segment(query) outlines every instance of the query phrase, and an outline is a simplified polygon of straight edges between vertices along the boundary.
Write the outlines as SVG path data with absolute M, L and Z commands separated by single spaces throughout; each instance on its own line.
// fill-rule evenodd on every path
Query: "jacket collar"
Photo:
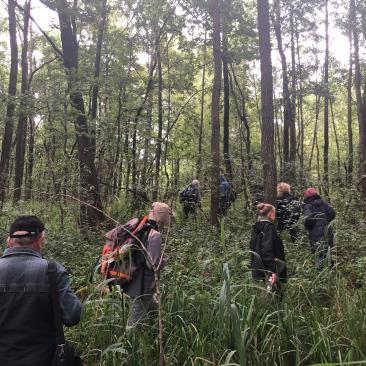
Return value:
M 2 257 L 7 257 L 13 255 L 24 255 L 35 256 L 41 258 L 42 258 L 42 254 L 30 248 L 26 247 L 13 247 L 11 248 L 7 248 L 4 252 Z

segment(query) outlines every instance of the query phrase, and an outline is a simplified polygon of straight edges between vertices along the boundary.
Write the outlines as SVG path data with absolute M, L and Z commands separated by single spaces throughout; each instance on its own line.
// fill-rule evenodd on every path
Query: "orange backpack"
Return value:
M 144 250 L 141 245 L 141 241 L 145 244 L 144 242 L 147 238 L 150 230 L 156 226 L 148 220 L 148 215 L 140 219 L 135 218 L 126 223 L 115 228 L 105 234 L 105 243 L 103 247 L 102 252 L 99 270 L 100 274 L 106 279 L 111 279 L 110 283 L 122 286 L 127 284 L 132 278 L 135 271 L 140 267 L 142 263 L 146 263 Z M 137 256 L 141 259 L 136 260 Z

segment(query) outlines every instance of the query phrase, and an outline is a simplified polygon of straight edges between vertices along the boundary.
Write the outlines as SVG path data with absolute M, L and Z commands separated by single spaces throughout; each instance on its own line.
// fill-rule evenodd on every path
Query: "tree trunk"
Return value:
M 239 104 L 238 98 L 237 98 L 234 87 L 231 79 L 231 91 L 236 108 L 238 116 L 244 128 L 243 131 L 243 138 L 246 146 L 246 150 L 248 171 L 249 175 L 251 175 L 253 166 L 252 162 L 251 153 L 251 133 L 246 111 L 246 103 L 245 96 L 243 92 L 237 79 L 236 74 L 232 65 L 231 66 L 231 70 L 235 84 L 240 94 L 241 98 L 241 107 Z
M 211 205 L 210 220 L 211 224 L 217 227 L 219 226 L 219 206 L 220 194 L 219 190 L 220 162 L 220 123 L 219 119 L 220 101 L 222 70 L 221 48 L 220 33 L 220 15 L 219 0 L 210 0 L 210 7 L 213 23 L 212 39 L 214 62 L 214 77 L 212 89 L 211 121 L 211 171 Z
M 102 48 L 103 42 L 106 23 L 107 13 L 107 0 L 100 0 L 100 16 L 98 24 L 98 34 L 97 38 L 96 51 L 94 71 L 94 84 L 92 89 L 91 110 L 91 122 L 90 126 L 91 152 L 93 159 L 95 159 L 96 151 L 96 124 L 98 104 L 99 86 L 100 69 L 101 61 Z
M 57 10 L 59 18 L 64 65 L 68 79 L 69 85 L 69 94 L 71 105 L 76 114 L 75 122 L 76 137 L 78 148 L 78 155 L 80 178 L 81 198 L 87 204 L 85 208 L 81 210 L 81 223 L 86 222 L 92 225 L 102 220 L 103 218 L 98 179 L 98 174 L 95 165 L 92 152 L 93 150 L 86 118 L 84 104 L 83 96 L 78 86 L 79 82 L 78 71 L 78 45 L 74 21 L 72 18 L 72 12 L 65 0 L 60 0 L 57 4 Z
M 356 11 L 355 0 L 350 0 L 350 17 L 352 20 L 353 39 L 354 45 L 354 63 L 355 67 L 354 76 L 354 85 L 356 97 L 357 111 L 359 127 L 359 175 L 362 180 L 362 184 L 361 186 L 364 200 L 366 197 L 366 179 L 362 177 L 366 174 L 366 104 L 362 98 L 361 83 L 361 70 L 359 52 L 359 45 L 358 22 Z
M 296 26 L 296 40 L 297 58 L 298 76 L 299 84 L 298 82 L 299 115 L 299 124 L 300 128 L 299 135 L 299 144 L 300 150 L 299 154 L 300 162 L 300 170 L 301 184 L 303 184 L 304 170 L 304 139 L 305 135 L 304 130 L 304 122 L 303 103 L 303 99 L 302 76 L 302 67 L 300 55 L 299 38 L 299 32 Z M 294 116 L 295 119 L 295 113 Z M 296 144 L 296 139 L 295 142 Z
M 203 59 L 202 77 L 201 86 L 201 95 L 200 118 L 199 132 L 198 141 L 198 151 L 197 170 L 196 175 L 197 179 L 201 179 L 202 163 L 202 147 L 204 124 L 204 108 L 205 86 L 206 71 L 207 53 L 207 44 L 206 46 L 207 38 L 207 31 L 205 27 L 205 36 L 204 40 Z
M 282 77 L 283 93 L 282 97 L 283 101 L 283 155 L 284 167 L 282 180 L 283 179 L 286 181 L 292 182 L 294 180 L 293 171 L 290 161 L 290 125 L 294 124 L 293 110 L 292 109 L 289 88 L 289 81 L 288 76 L 287 63 L 285 54 L 282 42 L 281 19 L 280 9 L 281 5 L 279 0 L 274 2 L 274 15 L 272 16 L 272 20 L 274 27 L 279 52 L 281 60 L 282 72 Z
M 350 47 L 349 52 L 349 70 L 347 90 L 347 118 L 348 140 L 348 151 L 347 172 L 347 176 L 346 180 L 348 185 L 352 185 L 353 175 L 353 153 L 354 155 L 353 146 L 353 139 L 352 116 L 352 89 L 353 67 L 352 42 L 353 40 L 351 26 L 352 19 L 349 19 L 350 23 L 349 28 L 350 26 L 349 35 L 349 43 Z
M 231 183 L 233 180 L 232 161 L 231 163 L 229 148 L 229 138 L 230 106 L 230 88 L 229 79 L 228 56 L 228 46 L 227 29 L 226 22 L 229 20 L 225 20 L 223 28 L 222 49 L 223 79 L 224 103 L 223 128 L 223 151 L 224 161 L 228 178 Z
M 14 118 L 16 104 L 15 99 L 17 83 L 18 61 L 18 54 L 16 30 L 16 26 L 15 1 L 9 0 L 8 3 L 8 16 L 10 41 L 11 61 L 8 90 L 8 97 L 5 122 L 5 127 L 2 144 L 0 163 L 0 199 L 3 204 L 5 197 L 5 190 L 7 179 L 9 162 L 11 153 Z
M 291 39 L 291 113 L 292 117 L 289 121 L 290 148 L 289 155 L 289 160 L 291 168 L 291 173 L 295 181 L 296 175 L 296 168 L 295 164 L 296 156 L 297 145 L 296 136 L 296 90 L 296 65 L 295 42 L 295 27 L 294 22 L 295 18 L 293 5 L 291 5 L 290 17 Z
M 324 75 L 324 135 L 323 166 L 324 171 L 323 174 L 323 180 L 324 192 L 326 196 L 329 196 L 329 37 L 328 30 L 329 26 L 328 15 L 328 0 L 325 0 L 325 43 L 326 41 L 325 50 Z
M 273 99 L 273 81 L 271 55 L 270 33 L 269 14 L 269 7 L 268 0 L 257 0 L 258 20 L 259 45 L 260 51 L 261 85 L 261 103 L 262 127 L 261 152 L 263 163 L 264 193 L 264 201 L 274 205 L 276 201 L 276 188 L 277 182 L 276 165 L 274 155 L 274 122 Z
M 334 113 L 333 108 L 333 103 L 331 97 L 329 100 L 330 103 L 330 107 L 332 124 L 334 135 L 336 145 L 337 163 L 337 169 L 336 180 L 340 182 L 341 182 L 341 172 L 340 170 L 341 166 L 340 149 L 338 136 L 337 129 L 335 121 Z
M 15 203 L 20 200 L 24 173 L 24 166 L 26 142 L 26 138 L 28 114 L 28 93 L 29 89 L 28 84 L 28 76 L 29 72 L 28 65 L 28 33 L 30 16 L 31 0 L 25 2 L 24 8 L 25 10 L 23 17 L 24 21 L 23 26 L 23 43 L 21 59 L 22 76 L 21 85 L 21 94 L 20 109 L 17 129 L 16 134 L 16 149 L 15 170 L 14 193 L 13 199 Z
M 161 152 L 162 154 L 162 141 L 163 119 L 163 102 L 162 98 L 163 88 L 162 69 L 160 49 L 160 45 L 158 45 L 157 48 L 158 77 L 158 132 L 156 148 L 155 174 L 154 188 L 152 196 L 153 201 L 157 200 L 159 192 L 160 178 Z

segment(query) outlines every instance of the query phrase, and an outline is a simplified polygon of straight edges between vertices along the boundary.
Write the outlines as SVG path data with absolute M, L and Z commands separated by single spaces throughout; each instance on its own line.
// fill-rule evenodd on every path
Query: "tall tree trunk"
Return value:
M 201 179 L 202 163 L 202 148 L 204 124 L 204 105 L 205 91 L 206 73 L 207 51 L 207 30 L 205 27 L 205 36 L 204 40 L 203 59 L 202 76 L 201 87 L 201 94 L 200 117 L 199 134 L 198 139 L 198 148 L 197 169 L 196 175 L 197 179 Z
M 100 71 L 102 48 L 103 42 L 106 23 L 107 13 L 107 0 L 100 0 L 100 16 L 98 24 L 98 30 L 95 61 L 94 68 L 94 84 L 92 89 L 91 110 L 91 122 L 90 126 L 91 152 L 93 159 L 95 159 L 96 151 L 96 123 L 98 106 L 99 84 Z
M 81 199 L 87 203 L 86 208 L 81 210 L 81 222 L 87 222 L 92 225 L 103 219 L 102 206 L 100 195 L 98 177 L 98 173 L 96 169 L 92 153 L 92 145 L 89 133 L 85 112 L 83 96 L 78 86 L 79 82 L 78 71 L 78 45 L 74 20 L 72 18 L 72 12 L 65 0 L 60 0 L 57 4 L 57 10 L 59 18 L 64 65 L 68 79 L 69 85 L 69 94 L 71 105 L 77 114 L 74 122 L 75 126 L 78 149 L 78 156 L 80 177 Z
M 335 121 L 332 98 L 329 99 L 331 115 L 332 124 L 334 135 L 336 145 L 337 163 L 337 171 L 336 180 L 340 182 L 341 180 L 341 172 L 340 170 L 341 166 L 340 149 L 338 136 L 337 129 Z
M 25 194 L 24 199 L 29 201 L 32 197 L 33 181 L 33 174 L 34 156 L 35 134 L 35 122 L 32 116 L 29 119 L 29 127 L 28 142 L 27 163 L 27 167 L 26 171 L 27 171 L 26 177 L 25 188 Z
M 328 30 L 329 26 L 328 13 L 328 0 L 325 0 L 325 43 L 326 41 L 325 50 L 324 75 L 324 135 L 323 166 L 324 171 L 323 180 L 324 192 L 326 196 L 329 196 L 329 37 Z
M 229 79 L 228 56 L 228 46 L 227 23 L 227 19 L 223 21 L 222 49 L 223 78 L 224 104 L 223 127 L 223 151 L 224 161 L 228 178 L 231 183 L 233 179 L 232 163 L 230 157 L 229 138 L 230 106 L 230 88 Z
M 163 88 L 162 67 L 160 49 L 160 45 L 158 45 L 157 48 L 158 77 L 158 132 L 156 148 L 155 175 L 154 188 L 152 196 L 153 200 L 157 200 L 159 192 L 160 178 L 161 152 L 162 154 L 162 141 L 163 119 L 163 102 L 162 98 Z
M 20 109 L 17 129 L 16 134 L 16 149 L 15 170 L 14 193 L 13 199 L 15 203 L 20 200 L 23 181 L 26 142 L 26 138 L 28 114 L 28 93 L 29 89 L 28 84 L 28 77 L 29 73 L 28 64 L 28 33 L 30 16 L 31 0 L 25 2 L 24 8 L 25 10 L 23 17 L 24 20 L 23 25 L 23 43 L 21 59 L 22 78 L 21 83 L 21 94 Z
M 15 99 L 17 83 L 18 61 L 18 54 L 16 30 L 16 20 L 15 7 L 16 5 L 14 0 L 8 0 L 8 18 L 10 41 L 11 60 L 8 89 L 8 97 L 5 122 L 5 127 L 2 144 L 0 163 L 0 199 L 3 204 L 5 198 L 7 177 L 12 145 L 12 141 L 14 118 L 16 104 Z
M 231 91 L 236 108 L 238 116 L 244 128 L 243 131 L 243 137 L 246 147 L 246 151 L 248 167 L 248 172 L 251 176 L 253 166 L 252 162 L 251 151 L 251 133 L 246 111 L 246 102 L 244 93 L 240 86 L 237 76 L 231 63 L 231 72 L 237 88 L 240 94 L 241 98 L 241 105 L 239 105 L 239 102 L 235 92 L 234 85 L 233 87 L 231 79 Z
M 359 129 L 359 175 L 362 179 L 362 183 L 361 188 L 362 188 L 363 198 L 366 199 L 366 179 L 363 177 L 366 173 L 366 104 L 362 97 L 361 83 L 362 81 L 359 51 L 358 17 L 357 16 L 356 9 L 355 0 L 350 0 L 350 18 L 352 21 L 351 25 L 352 25 L 354 48 L 354 63 L 355 67 L 354 76 L 354 85 L 356 97 L 357 110 Z
M 276 37 L 277 41 L 278 49 L 280 56 L 282 69 L 283 101 L 283 153 L 284 167 L 282 180 L 283 179 L 286 181 L 292 182 L 294 178 L 293 175 L 293 170 L 291 166 L 290 159 L 290 125 L 294 123 L 289 88 L 289 81 L 288 76 L 287 63 L 282 41 L 281 21 L 282 22 L 280 10 L 281 5 L 279 0 L 274 2 L 274 15 L 272 15 L 272 20 L 274 27 Z
M 316 138 L 318 131 L 318 126 L 320 110 L 320 99 L 321 101 L 320 95 L 316 94 L 315 95 L 315 99 L 316 97 L 315 104 L 316 104 L 315 111 L 315 122 L 313 135 L 312 146 L 309 160 L 308 171 L 311 172 L 312 168 L 312 162 L 314 154 L 314 150 L 316 146 Z
M 349 25 L 350 29 L 349 30 L 349 47 L 350 45 L 349 54 L 349 68 L 347 90 L 347 119 L 348 141 L 348 150 L 347 173 L 347 182 L 349 185 L 352 184 L 353 176 L 353 157 L 354 153 L 353 148 L 353 138 L 352 115 L 352 89 L 353 67 L 352 42 L 353 40 L 351 26 L 352 19 L 349 19 L 350 24 Z
M 300 55 L 299 38 L 299 33 L 297 25 L 296 27 L 296 41 L 297 57 L 298 79 L 298 96 L 299 102 L 298 100 L 299 108 L 299 125 L 300 129 L 299 134 L 299 147 L 300 153 L 299 151 L 300 165 L 300 173 L 301 181 L 303 184 L 304 168 L 304 140 L 305 136 L 304 129 L 304 123 L 303 102 L 302 71 L 302 67 Z M 294 117 L 295 119 L 295 113 Z M 294 124 L 295 126 L 295 121 Z M 295 136 L 296 138 L 296 133 Z M 296 144 L 296 139 L 295 142 Z
M 269 7 L 268 0 L 257 0 L 258 22 L 260 57 L 261 79 L 262 134 L 261 143 L 261 152 L 263 163 L 264 193 L 264 197 L 265 201 L 274 205 L 276 201 L 276 191 L 277 179 L 276 166 L 274 154 L 274 120 L 273 97 L 273 81 L 271 55 L 270 30 L 269 17 Z
M 214 77 L 212 91 L 211 120 L 211 182 L 211 204 L 210 221 L 212 225 L 219 226 L 219 204 L 220 196 L 219 187 L 220 165 L 220 123 L 219 119 L 220 101 L 222 70 L 221 48 L 220 33 L 220 13 L 219 0 L 210 0 L 210 7 L 213 24 L 212 40 L 214 61 Z
M 26 134 L 28 141 L 27 155 L 26 172 L 25 176 L 24 197 L 25 200 L 30 200 L 32 197 L 33 174 L 34 152 L 34 147 L 35 139 L 34 135 L 35 131 L 35 122 L 32 114 L 28 112 L 28 119 L 27 128 L 28 130 Z M 34 45 L 33 36 L 32 23 L 30 23 L 29 28 L 29 41 L 28 64 L 28 69 L 30 74 L 33 75 L 33 51 Z M 34 94 L 31 91 L 31 78 L 29 78 L 28 83 L 28 92 L 30 96 Z
M 292 3 L 290 11 L 290 17 L 291 39 L 291 113 L 292 117 L 289 121 L 290 148 L 289 154 L 289 158 L 293 179 L 297 178 L 296 177 L 296 168 L 295 164 L 297 144 L 296 139 L 296 89 L 296 65 L 295 42 L 295 26 L 294 21 L 296 21 L 293 4 Z

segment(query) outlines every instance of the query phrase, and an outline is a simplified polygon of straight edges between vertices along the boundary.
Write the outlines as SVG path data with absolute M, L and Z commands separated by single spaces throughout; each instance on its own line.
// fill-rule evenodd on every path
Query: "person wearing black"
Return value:
M 236 198 L 236 193 L 234 189 L 232 184 L 228 181 L 225 175 L 221 175 L 220 178 L 220 187 L 219 185 L 220 195 L 219 210 L 220 216 L 226 216 L 231 205 L 235 200 Z
M 288 231 L 293 242 L 297 239 L 299 231 L 297 224 L 299 220 L 301 213 L 301 208 L 300 203 L 291 193 L 291 188 L 289 184 L 282 182 L 277 185 L 277 207 L 276 211 L 277 223 L 277 229 L 280 234 L 284 231 Z
M 189 214 L 195 215 L 197 207 L 201 207 L 201 200 L 199 186 L 199 181 L 196 179 L 194 179 L 191 184 L 187 186 L 184 190 L 180 192 L 179 198 L 180 202 L 183 206 L 183 212 L 186 219 L 188 218 Z
M 333 245 L 333 230 L 331 225 L 329 225 L 336 215 L 334 209 L 326 202 L 321 198 L 316 189 L 311 187 L 305 190 L 304 195 L 304 204 L 303 213 L 305 218 L 304 225 L 309 235 L 310 246 L 311 252 L 315 254 L 315 262 L 317 270 L 322 270 L 324 267 L 328 251 Z M 333 261 L 329 258 L 330 267 L 333 267 Z
M 283 243 L 277 232 L 274 222 L 276 217 L 276 212 L 274 206 L 264 203 L 257 204 L 258 221 L 254 225 L 252 231 L 250 243 L 251 259 L 251 268 L 253 281 L 261 281 L 265 280 L 268 284 L 273 285 L 279 289 L 281 282 L 286 282 L 287 278 L 287 274 L 285 260 L 285 255 Z
M 44 245 L 45 237 L 45 225 L 35 216 L 20 216 L 12 223 L 7 241 L 7 248 L 0 259 L 0 366 L 49 366 L 56 350 L 57 336 L 53 312 L 56 311 L 52 301 L 50 286 L 52 280 L 48 274 L 50 269 L 49 262 L 43 258 L 41 253 Z M 52 262 L 53 284 L 58 293 L 58 300 L 60 312 L 60 322 L 68 326 L 76 325 L 79 321 L 82 309 L 82 304 L 71 289 L 69 279 L 65 268 L 56 262 Z

